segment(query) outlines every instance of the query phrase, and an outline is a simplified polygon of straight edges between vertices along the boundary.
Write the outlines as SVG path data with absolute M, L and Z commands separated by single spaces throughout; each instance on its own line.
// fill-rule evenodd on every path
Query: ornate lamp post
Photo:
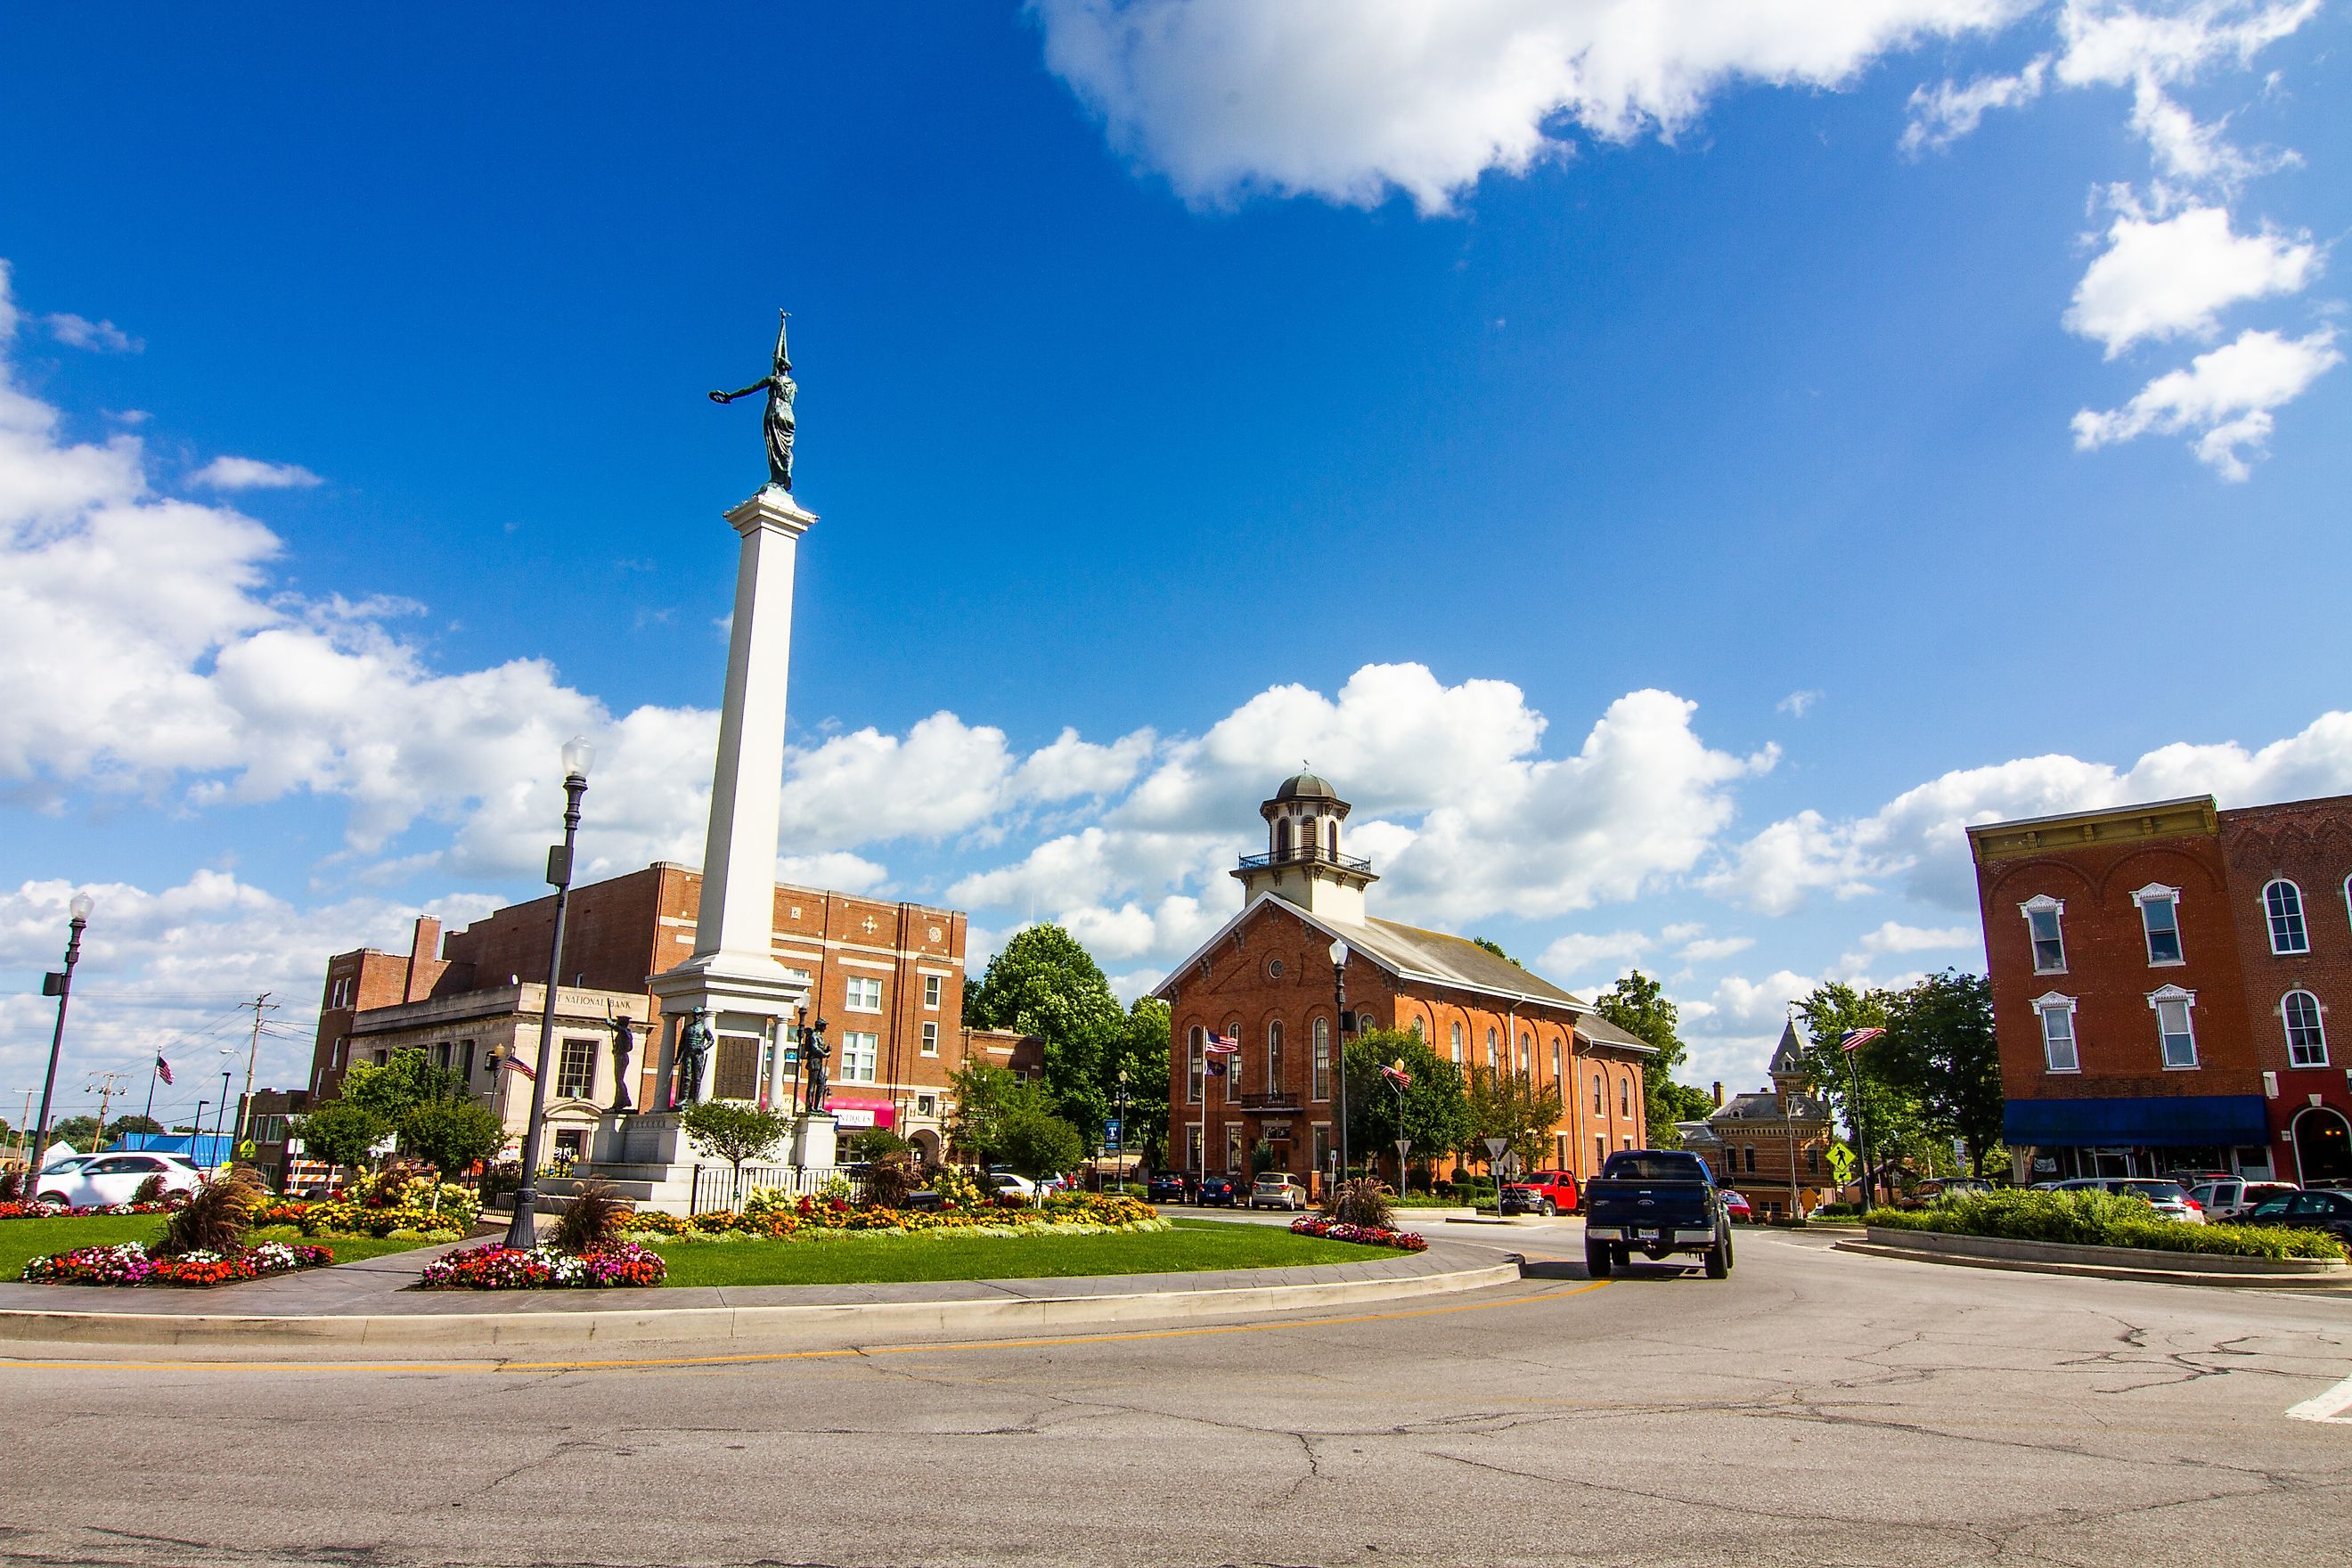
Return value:
M 567 907 L 577 828 L 581 819 L 581 804 L 594 755 L 593 748 L 585 738 L 574 737 L 562 750 L 566 803 L 563 844 L 550 849 L 546 880 L 556 889 L 551 951 L 540 1027 L 537 1065 L 520 1159 L 520 1185 L 513 1196 L 513 1213 L 505 1244 L 520 1250 L 536 1246 L 534 1214 L 537 1198 L 536 1182 L 561 975 Z
M 43 994 L 58 997 L 56 1020 L 34 1142 L 26 1149 L 26 1196 L 32 1197 L 49 1132 L 55 1081 L 59 1060 L 72 975 L 79 959 L 81 939 L 95 900 L 88 892 L 78 892 L 69 902 L 69 936 L 62 971 L 44 973 Z
M 1345 966 L 1350 952 L 1343 940 L 1334 940 L 1328 952 L 1333 963 L 1335 992 L 1334 1053 L 1338 1085 L 1338 1108 L 1339 1143 L 1339 1179 L 1344 1182 L 1349 1170 L 1347 1085 L 1344 1054 L 1344 1040 L 1346 1019 Z

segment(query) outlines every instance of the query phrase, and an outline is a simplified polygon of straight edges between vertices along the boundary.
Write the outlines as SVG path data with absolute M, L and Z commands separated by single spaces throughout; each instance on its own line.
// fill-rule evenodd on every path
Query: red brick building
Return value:
M 781 885 L 774 889 L 773 955 L 809 982 L 809 1016 L 826 1018 L 833 1049 L 831 1105 L 844 1131 L 876 1127 L 899 1130 L 937 1158 L 949 1108 L 943 1091 L 967 1049 L 1000 1065 L 1027 1066 L 1019 1037 L 961 1029 L 967 918 L 958 911 Z M 415 1047 L 457 1072 L 519 1132 L 527 1118 L 530 1082 L 498 1068 L 510 1055 L 535 1063 L 553 919 L 552 896 L 504 909 L 446 937 L 437 920 L 418 920 L 406 953 L 359 949 L 330 960 L 310 1082 L 314 1099 L 331 1098 L 352 1061 L 383 1062 L 394 1050 Z M 660 1014 L 646 982 L 691 954 L 702 880 L 695 868 L 659 862 L 643 870 L 573 889 L 570 899 L 548 1113 L 553 1148 L 580 1150 L 599 1116 L 622 1098 L 613 1047 L 624 1019 L 636 1037 L 625 1100 L 641 1110 L 656 1104 L 658 1042 L 648 1034 Z M 714 1091 L 724 1098 L 766 1100 L 781 1050 L 787 1074 L 797 1065 L 797 1026 L 787 1024 L 775 1043 L 726 1040 L 711 1065 Z
M 1368 861 L 1341 853 L 1341 826 L 1350 808 L 1324 780 L 1305 773 L 1286 781 L 1260 810 L 1268 826 L 1268 853 L 1246 858 L 1233 873 L 1244 888 L 1244 909 L 1173 971 L 1153 994 L 1171 1005 L 1171 1160 L 1187 1171 L 1244 1173 L 1259 1140 L 1271 1145 L 1276 1168 L 1301 1175 L 1331 1169 L 1338 1152 L 1335 1088 L 1339 1035 L 1331 944 L 1344 942 L 1348 1022 L 1354 1029 L 1395 1028 L 1418 1033 L 1465 1075 L 1473 1066 L 1516 1072 L 1563 1089 L 1564 1117 L 1552 1131 L 1552 1157 L 1562 1169 L 1591 1175 L 1610 1152 L 1645 1144 L 1642 1066 L 1654 1049 L 1598 1016 L 1590 1004 L 1463 938 L 1368 916 L 1365 889 L 1377 879 Z M 1240 1041 L 1213 1073 L 1206 1047 L 1213 1035 Z
M 2206 796 L 1971 827 L 2007 1106 L 2004 1136 L 2013 1150 L 2030 1151 L 2034 1178 L 2212 1169 L 2296 1181 L 2352 1180 L 2352 1078 L 2329 1036 L 2336 1007 L 2352 997 L 2352 796 L 2223 811 Z

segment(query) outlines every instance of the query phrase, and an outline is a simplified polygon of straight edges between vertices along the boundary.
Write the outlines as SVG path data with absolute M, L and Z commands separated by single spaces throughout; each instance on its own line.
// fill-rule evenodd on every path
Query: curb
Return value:
M 2137 1282 L 2252 1289 L 2337 1292 L 2352 1291 L 2352 1277 L 2343 1275 L 2221 1273 L 2190 1269 L 2144 1269 L 2108 1265 L 1927 1251 L 1867 1241 L 1840 1240 L 1832 1244 L 1835 1250 L 1915 1262 L 2016 1272 L 2027 1272 Z
M 840 1302 L 627 1310 L 532 1309 L 498 1312 L 275 1316 L 0 1310 L 0 1342 L 238 1346 L 292 1344 L 367 1347 L 432 1345 L 496 1346 L 730 1340 L 852 1326 L 859 1332 L 969 1334 L 983 1331 L 1041 1331 L 1072 1325 L 1151 1321 L 1319 1309 L 1484 1289 L 1521 1280 L 1520 1260 L 1513 1254 L 1506 1261 L 1422 1275 L 1298 1284 L 1124 1291 L 1113 1294 L 1020 1297 L 1009 1292 L 1036 1281 L 975 1282 L 998 1293 L 966 1300 Z

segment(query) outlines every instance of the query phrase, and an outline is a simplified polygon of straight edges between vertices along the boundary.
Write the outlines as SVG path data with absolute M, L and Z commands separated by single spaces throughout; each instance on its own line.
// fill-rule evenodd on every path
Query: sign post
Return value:
M 1398 1152 L 1400 1179 L 1399 1189 L 1401 1194 L 1409 1193 L 1409 1177 L 1406 1161 L 1413 1145 L 1412 1139 L 1401 1137 L 1394 1142 Z
M 1482 1140 L 1489 1155 L 1490 1176 L 1494 1179 L 1496 1186 L 1496 1217 L 1501 1218 L 1500 1186 L 1501 1183 L 1498 1163 L 1508 1145 L 1508 1139 L 1501 1137 L 1491 1137 Z

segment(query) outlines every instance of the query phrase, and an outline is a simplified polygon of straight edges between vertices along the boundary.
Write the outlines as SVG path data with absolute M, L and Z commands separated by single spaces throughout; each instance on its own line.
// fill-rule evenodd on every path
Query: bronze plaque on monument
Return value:
M 719 1038 L 714 1055 L 713 1099 L 752 1101 L 758 1099 L 761 1043 L 756 1037 L 728 1035 Z

